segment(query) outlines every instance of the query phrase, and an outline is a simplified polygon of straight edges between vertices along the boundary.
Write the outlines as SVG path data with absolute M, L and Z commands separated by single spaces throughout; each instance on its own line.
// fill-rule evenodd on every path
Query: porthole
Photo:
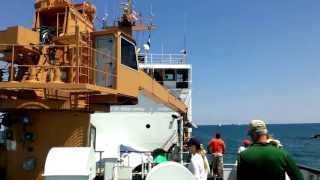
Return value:
M 146 126 L 147 129 L 150 129 L 151 127 L 150 123 L 149 125 L 148 123 Z

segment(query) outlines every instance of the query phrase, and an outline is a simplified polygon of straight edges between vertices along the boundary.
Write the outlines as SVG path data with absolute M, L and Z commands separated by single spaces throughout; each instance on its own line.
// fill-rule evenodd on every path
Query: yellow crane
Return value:
M 8 180 L 24 179 L 29 180 L 41 180 L 46 156 L 51 147 L 84 147 L 89 146 L 90 122 L 90 113 L 97 111 L 103 111 L 108 112 L 110 105 L 132 105 L 137 104 L 139 92 L 143 91 L 146 95 L 164 104 L 183 115 L 187 113 L 187 107 L 184 103 L 151 77 L 139 69 L 137 64 L 135 43 L 131 31 L 151 29 L 155 28 L 139 25 L 135 26 L 130 19 L 129 24 L 120 22 L 118 26 L 96 31 L 94 25 L 96 9 L 94 5 L 88 2 L 74 3 L 69 0 L 36 0 L 34 20 L 32 29 L 17 26 L 8 28 L 0 33 L 0 76 L 0 110 L 6 114 L 2 123 L 7 126 L 7 147 L 0 147 L 0 177 L 5 173 Z M 132 14 L 131 10 L 123 17 L 122 22 L 127 20 Z M 28 163 L 35 163 L 34 167 L 28 169 Z

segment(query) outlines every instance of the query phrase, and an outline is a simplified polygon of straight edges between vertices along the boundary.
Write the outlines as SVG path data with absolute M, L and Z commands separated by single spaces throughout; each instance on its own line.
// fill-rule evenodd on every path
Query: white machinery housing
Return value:
M 49 152 L 46 160 L 44 172 L 44 176 L 46 180 L 93 180 L 96 176 L 96 165 L 95 154 L 93 149 L 89 147 L 73 147 L 71 148 L 52 148 Z

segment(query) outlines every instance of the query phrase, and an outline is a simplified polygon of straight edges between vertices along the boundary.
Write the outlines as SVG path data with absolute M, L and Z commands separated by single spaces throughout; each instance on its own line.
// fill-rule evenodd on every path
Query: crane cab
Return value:
M 95 67 L 99 69 L 105 68 L 107 73 L 109 72 L 116 75 L 116 77 L 112 76 L 105 76 L 97 71 L 96 75 L 96 85 L 105 85 L 108 87 L 115 87 L 119 93 L 134 97 L 138 96 L 139 85 L 138 72 L 138 64 L 135 43 L 133 39 L 119 28 L 111 28 L 106 30 L 95 32 L 92 33 L 94 47 L 100 55 L 95 57 Z M 108 56 L 115 60 L 114 62 L 110 61 L 105 61 L 103 56 Z M 107 82 L 107 84 L 103 83 Z

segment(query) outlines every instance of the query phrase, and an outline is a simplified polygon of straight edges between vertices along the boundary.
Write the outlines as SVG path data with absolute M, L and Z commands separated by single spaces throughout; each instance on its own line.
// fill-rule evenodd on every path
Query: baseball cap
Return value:
M 200 143 L 197 139 L 193 138 L 191 138 L 188 143 L 188 147 L 189 146 L 195 145 L 199 150 L 201 145 Z
M 242 144 L 246 146 L 250 145 L 251 144 L 250 140 L 246 139 L 244 140 L 243 140 Z
M 260 134 L 267 134 L 268 132 L 266 125 L 266 123 L 262 120 L 252 120 L 249 125 L 248 135 L 249 134 L 255 133 Z

